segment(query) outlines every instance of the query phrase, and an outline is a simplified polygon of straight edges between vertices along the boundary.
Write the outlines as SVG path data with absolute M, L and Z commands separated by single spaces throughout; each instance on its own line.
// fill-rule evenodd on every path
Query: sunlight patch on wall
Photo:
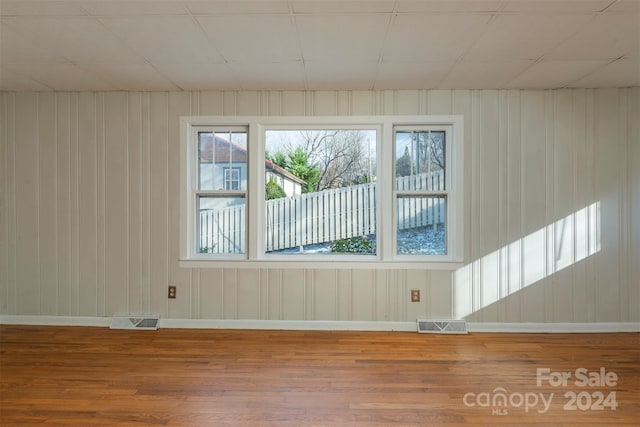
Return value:
M 454 318 L 459 319 L 465 317 L 535 283 L 600 251 L 600 202 L 598 201 L 503 247 L 455 271 L 454 276 Z

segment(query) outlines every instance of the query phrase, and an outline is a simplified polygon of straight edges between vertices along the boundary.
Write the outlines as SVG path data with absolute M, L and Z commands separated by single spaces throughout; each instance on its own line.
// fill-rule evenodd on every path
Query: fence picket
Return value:
M 327 242 L 340 239 L 376 234 L 376 183 L 364 184 L 266 201 L 265 226 L 265 248 L 267 252 Z M 245 251 L 245 205 L 213 210 L 201 211 L 199 224 L 200 246 L 214 253 L 236 253 Z M 397 199 L 397 230 L 438 224 L 445 219 L 445 202 L 443 198 L 425 197 L 406 197 Z M 396 190 L 426 189 L 443 192 L 445 183 L 443 171 L 396 178 Z

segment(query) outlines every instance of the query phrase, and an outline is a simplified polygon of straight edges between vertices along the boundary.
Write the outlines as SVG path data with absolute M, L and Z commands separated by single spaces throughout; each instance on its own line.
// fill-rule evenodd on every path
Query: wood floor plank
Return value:
M 102 328 L 16 326 L 0 325 L 0 426 L 50 425 L 55 426 L 299 426 L 421 426 L 502 425 L 551 426 L 640 425 L 640 334 L 476 334 L 448 336 L 407 333 L 299 331 L 196 330 L 121 331 Z M 600 375 L 601 368 L 616 375 L 615 385 L 578 385 L 576 369 L 584 368 L 587 375 Z M 554 385 L 547 379 L 538 384 L 537 369 L 571 373 L 566 385 Z M 609 405 L 597 410 L 596 400 L 615 392 L 615 411 Z M 498 395 L 509 397 L 503 406 Z M 570 394 L 576 393 L 573 407 Z

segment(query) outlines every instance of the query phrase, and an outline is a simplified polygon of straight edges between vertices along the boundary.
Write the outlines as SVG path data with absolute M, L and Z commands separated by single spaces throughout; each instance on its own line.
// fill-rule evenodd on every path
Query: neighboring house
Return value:
M 272 179 L 282 188 L 287 196 L 290 197 L 302 194 L 302 187 L 305 181 L 296 176 L 269 160 L 265 159 L 265 183 Z
M 240 190 L 246 188 L 247 172 L 247 150 L 219 136 L 215 136 L 215 145 L 214 141 L 214 135 L 201 135 L 199 151 L 200 169 L 200 185 L 202 189 L 219 190 Z M 289 197 L 301 194 L 304 181 L 286 170 L 265 158 L 265 183 L 271 179 L 275 180 Z

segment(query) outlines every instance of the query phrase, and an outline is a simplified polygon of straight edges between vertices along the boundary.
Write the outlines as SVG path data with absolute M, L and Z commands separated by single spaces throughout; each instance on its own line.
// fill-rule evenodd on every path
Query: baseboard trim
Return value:
M 417 332 L 417 322 L 362 321 L 327 321 L 297 320 L 241 320 L 223 319 L 219 320 L 213 319 L 161 319 L 160 324 L 162 328 L 193 328 L 216 329 L 247 329 L 270 330 L 315 330 L 338 331 L 394 331 Z
M 302 320 L 255 320 L 233 319 L 164 319 L 160 318 L 160 328 L 217 329 L 295 330 L 356 331 L 388 331 L 417 332 L 417 322 L 371 321 L 324 321 Z M 616 333 L 620 332 L 631 333 L 640 332 L 640 322 L 567 323 L 480 323 L 468 322 L 467 326 L 470 333 Z M 112 317 L 66 316 L 10 315 L 0 315 L 0 324 L 9 325 L 75 326 L 100 327 L 109 327 Z
M 36 315 L 0 315 L 0 324 L 11 325 L 31 325 L 54 326 L 76 326 L 99 327 L 109 327 L 111 319 L 111 317 L 68 316 L 58 316 Z
M 271 330 L 330 330 L 377 331 L 397 331 L 416 332 L 417 328 L 416 322 L 364 321 L 322 321 L 288 320 L 211 319 L 166 319 L 160 318 L 160 328 L 193 329 L 248 329 Z M 71 326 L 109 327 L 112 317 L 85 317 L 63 316 L 15 315 L 0 315 L 0 324 L 11 325 Z
M 640 332 L 640 323 L 626 322 L 579 323 L 482 323 L 468 323 L 468 329 L 470 333 L 555 333 L 627 333 Z

